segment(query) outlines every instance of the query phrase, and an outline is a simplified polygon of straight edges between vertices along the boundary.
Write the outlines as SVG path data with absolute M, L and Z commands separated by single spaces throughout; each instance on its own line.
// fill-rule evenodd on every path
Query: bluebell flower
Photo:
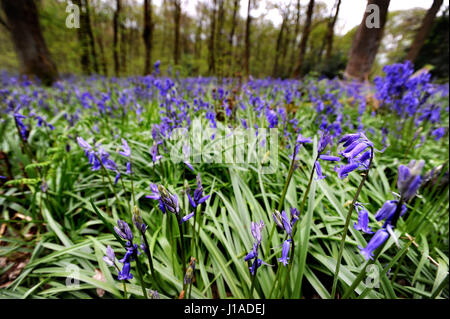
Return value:
M 360 164 L 356 162 L 352 162 L 346 165 L 342 165 L 338 167 L 335 168 L 336 172 L 338 173 L 338 177 L 341 179 L 342 179 L 348 176 L 349 173 L 355 170 L 359 167 Z
M 387 200 L 383 205 L 377 212 L 374 218 L 378 221 L 385 220 L 389 223 L 391 221 L 395 213 L 398 204 L 398 200 Z M 400 216 L 404 215 L 407 209 L 406 205 L 402 203 L 401 213 L 400 211 Z
M 115 255 L 114 250 L 110 247 L 112 246 L 108 245 L 106 251 L 106 256 L 103 257 L 103 259 L 109 266 L 113 267 L 117 266 L 115 264 Z
M 191 214 L 185 215 L 185 216 L 181 218 L 180 223 L 181 224 L 188 220 L 192 217 L 194 216 L 194 212 L 189 213 Z
M 210 195 L 203 196 L 203 188 L 201 178 L 199 173 L 196 178 L 197 183 L 197 187 L 194 191 L 194 195 L 192 197 L 188 191 L 187 194 L 190 203 L 193 208 L 195 208 L 205 202 L 210 196 Z
M 161 201 L 161 196 L 157 185 L 155 184 L 150 184 L 150 188 L 152 192 L 152 195 L 147 195 L 144 197 L 149 198 L 154 200 L 158 200 L 160 210 L 164 213 L 166 213 L 166 208 L 162 200 Z
M 437 128 L 431 132 L 431 135 L 434 136 L 436 141 L 437 141 L 442 138 L 445 134 L 445 132 L 446 132 L 444 127 L 441 127 Z
M 160 72 L 159 68 L 160 66 L 160 60 L 158 60 L 154 63 L 154 67 L 156 74 L 158 74 L 159 76 Z
M 122 145 L 123 151 L 119 151 L 118 153 L 123 156 L 128 157 L 131 155 L 131 150 L 126 140 L 122 138 Z
M 130 262 L 125 262 L 123 265 L 122 271 L 119 272 L 118 277 L 119 280 L 129 280 L 133 278 L 133 276 L 130 272 L 131 268 Z
M 413 160 L 407 165 L 409 166 L 400 165 L 398 169 L 398 175 L 397 186 L 402 198 L 406 201 L 409 201 L 416 193 L 422 181 L 421 173 L 424 165 L 424 160 L 418 161 Z
M 163 157 L 160 155 L 158 155 L 158 144 L 154 143 L 150 150 L 150 155 L 152 156 L 152 160 L 154 164 L 155 163 Z
M 357 224 L 355 221 L 354 225 L 354 229 L 359 231 L 363 231 L 363 232 L 368 234 L 372 234 L 374 233 L 368 225 L 369 223 L 369 217 L 368 212 L 361 204 L 357 203 L 355 203 L 355 207 L 358 213 L 358 220 Z
M 256 243 L 260 244 L 262 239 L 261 236 L 261 231 L 264 226 L 264 224 L 262 220 L 258 223 L 254 222 L 251 222 L 251 231 L 253 238 L 258 242 Z
M 326 176 L 327 175 L 323 175 L 322 172 L 321 166 L 319 161 L 316 161 L 315 163 L 315 167 L 317 174 L 317 179 L 320 180 L 325 178 Z
M 283 266 L 286 266 L 288 263 L 289 256 L 288 258 L 290 247 L 290 239 L 283 241 L 282 256 L 282 257 L 278 259 L 278 261 L 283 263 Z
M 359 248 L 361 253 L 366 260 L 373 259 L 373 252 L 380 246 L 388 239 L 389 235 L 388 231 L 384 228 L 380 228 L 371 239 L 365 248 L 360 247 L 362 246 L 357 247 Z
M 118 220 L 117 222 L 118 226 L 114 226 L 114 229 L 117 234 L 122 238 L 130 242 L 132 242 L 133 238 L 133 235 L 129 226 L 126 222 L 119 219 Z

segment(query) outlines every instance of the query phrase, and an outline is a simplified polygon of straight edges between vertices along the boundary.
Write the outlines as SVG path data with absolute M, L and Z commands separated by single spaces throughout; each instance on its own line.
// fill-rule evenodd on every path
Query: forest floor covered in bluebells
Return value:
M 384 75 L 365 85 L 337 80 L 306 78 L 302 80 L 254 79 L 179 78 L 162 76 L 157 72 L 152 75 L 123 78 L 69 77 L 56 82 L 52 87 L 44 87 L 22 78 L 4 73 L 0 77 L 1 135 L 0 160 L 0 298 L 318 298 L 448 298 L 449 209 L 448 163 L 449 153 L 449 86 L 432 83 L 428 73 L 414 74 L 410 64 L 385 66 Z M 229 145 L 238 154 L 235 136 L 249 131 L 244 153 L 251 161 L 222 158 L 219 145 Z M 195 143 L 179 145 L 180 135 L 188 136 Z M 193 137 L 199 130 L 204 135 L 199 141 Z M 207 161 L 203 156 L 206 151 L 214 155 Z M 252 152 L 259 145 L 263 152 Z

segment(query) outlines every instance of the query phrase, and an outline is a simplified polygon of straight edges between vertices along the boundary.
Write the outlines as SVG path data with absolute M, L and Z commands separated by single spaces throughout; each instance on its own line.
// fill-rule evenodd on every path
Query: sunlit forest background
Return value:
M 104 1 L 100 0 L 72 1 L 80 7 L 81 28 L 66 28 L 68 1 L 56 0 L 36 0 L 42 33 L 49 50 L 60 74 L 99 74 L 107 76 L 123 76 L 145 74 L 146 43 L 143 36 L 145 29 L 149 30 L 151 67 L 158 59 L 167 75 L 192 76 L 238 76 L 245 71 L 245 58 L 247 49 L 249 54 L 248 73 L 255 77 L 291 77 L 299 54 L 299 47 L 308 16 L 308 1 L 264 1 L 265 8 L 278 11 L 283 21 L 277 26 L 264 13 L 254 18 L 252 13 L 263 5 L 263 1 L 252 1 L 248 7 L 248 1 L 228 0 L 195 0 L 196 12 L 186 11 L 187 1 L 163 0 L 160 6 L 151 1 L 131 0 Z M 338 1 L 331 7 L 317 0 L 314 5 L 304 57 L 300 73 L 330 77 L 341 76 L 346 66 L 350 49 L 358 26 L 341 35 L 335 32 L 335 20 L 339 14 L 337 8 Z M 370 79 L 381 73 L 382 66 L 404 60 L 426 13 L 426 9 L 416 8 L 411 10 L 389 11 L 382 42 L 370 73 Z M 435 78 L 444 79 L 448 76 L 449 29 L 448 7 L 442 6 L 432 24 L 431 30 L 414 63 L 417 70 L 427 65 L 434 67 L 431 72 Z M 19 70 L 19 64 L 8 29 L 4 12 L 0 12 L 0 69 L 14 71 Z M 144 2 L 149 5 L 148 20 L 144 19 Z M 116 35 L 117 61 L 113 60 Z M 329 36 L 332 32 L 332 47 L 329 51 Z M 241 12 L 248 12 L 248 16 L 243 16 Z

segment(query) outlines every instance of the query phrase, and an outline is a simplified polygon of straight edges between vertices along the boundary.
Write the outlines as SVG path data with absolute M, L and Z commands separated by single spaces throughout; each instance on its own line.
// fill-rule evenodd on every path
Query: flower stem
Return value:
M 335 297 L 336 289 L 337 285 L 337 281 L 339 273 L 346 237 L 352 214 L 353 209 L 355 204 L 364 184 L 367 179 L 370 169 L 372 165 L 373 157 L 373 147 L 370 146 L 371 152 L 370 162 L 366 171 L 353 198 L 353 199 L 348 211 L 340 244 L 338 256 L 336 266 L 333 282 L 331 296 L 333 300 Z

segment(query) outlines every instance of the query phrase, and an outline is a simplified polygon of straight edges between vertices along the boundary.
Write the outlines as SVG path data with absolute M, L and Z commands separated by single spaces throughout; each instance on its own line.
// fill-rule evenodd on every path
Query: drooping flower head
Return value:
M 409 201 L 416 193 L 422 181 L 421 173 L 424 165 L 424 160 L 418 161 L 413 160 L 407 165 L 409 166 L 400 165 L 398 171 L 398 177 L 397 186 L 400 193 L 402 197 L 405 201 Z
M 357 224 L 355 221 L 354 225 L 354 229 L 361 231 L 368 234 L 372 234 L 374 233 L 369 226 L 369 216 L 368 212 L 364 207 L 363 205 L 359 203 L 355 203 L 355 207 L 357 212 L 358 212 L 358 220 Z
M 388 239 L 389 235 L 388 231 L 384 228 L 380 228 L 371 239 L 365 248 L 359 247 L 361 253 L 364 257 L 366 260 L 373 259 L 373 252 L 379 247 Z

